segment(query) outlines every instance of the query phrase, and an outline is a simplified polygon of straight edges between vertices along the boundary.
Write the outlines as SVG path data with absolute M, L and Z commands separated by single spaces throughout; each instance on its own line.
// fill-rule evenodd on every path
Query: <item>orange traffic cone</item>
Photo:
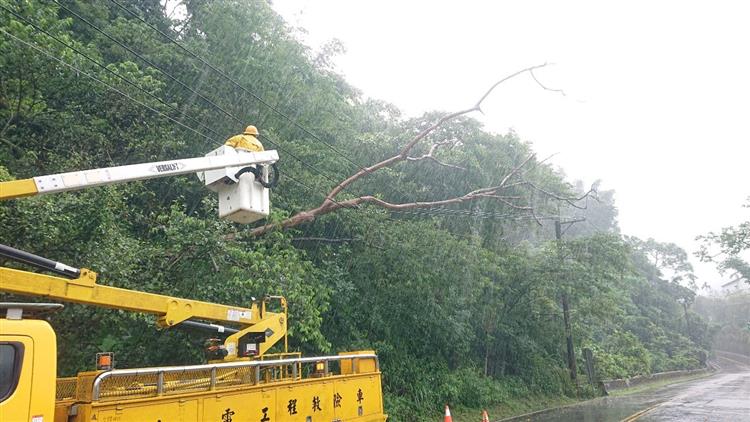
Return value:
M 452 419 L 451 414 L 449 408 L 449 407 L 446 403 L 445 407 L 445 411 L 444 422 L 452 422 Z
M 489 419 L 488 415 L 486 410 L 483 410 L 482 415 L 482 417 L 481 422 L 490 422 Z

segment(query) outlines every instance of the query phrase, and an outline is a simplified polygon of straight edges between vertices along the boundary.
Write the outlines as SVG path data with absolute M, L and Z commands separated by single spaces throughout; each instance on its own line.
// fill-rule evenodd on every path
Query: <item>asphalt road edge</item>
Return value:
M 538 415 L 548 413 L 553 411 L 565 409 L 577 406 L 583 403 L 593 402 L 601 400 L 607 397 L 603 396 L 592 399 L 585 400 L 573 403 L 567 405 L 549 408 L 539 410 L 520 415 L 510 417 L 498 420 L 492 421 L 493 422 L 507 422 L 518 421 Z
M 609 396 L 602 396 L 591 399 L 577 402 L 562 406 L 548 408 L 493 421 L 491 422 L 513 422 L 529 420 L 535 416 L 562 410 L 581 405 L 585 403 L 592 403 L 606 399 Z M 671 383 L 665 385 L 680 384 L 715 375 L 717 371 L 713 368 L 706 368 L 702 370 L 693 370 L 692 377 L 689 373 L 682 377 L 670 378 Z M 640 410 L 622 420 L 621 422 L 629 422 L 634 421 L 661 405 L 661 402 L 648 408 Z M 618 390 L 619 393 L 626 393 L 622 395 L 628 395 L 627 390 L 642 387 L 646 387 L 651 383 L 655 384 L 661 381 L 665 381 L 665 379 L 655 379 L 651 382 L 642 383 L 636 386 L 628 387 Z M 632 393 L 638 393 L 637 390 Z

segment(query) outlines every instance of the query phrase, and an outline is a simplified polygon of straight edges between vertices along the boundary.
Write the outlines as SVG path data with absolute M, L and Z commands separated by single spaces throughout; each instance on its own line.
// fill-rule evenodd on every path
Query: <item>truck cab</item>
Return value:
M 57 304 L 38 304 L 0 303 L 0 420 L 7 422 L 24 421 L 39 422 L 54 421 L 56 382 L 56 336 L 50 324 L 43 320 L 28 318 L 61 306 Z
M 101 370 L 79 373 L 76 377 L 56 378 L 56 336 L 49 323 L 39 318 L 44 312 L 63 306 L 59 304 L 34 304 L 0 303 L 0 422 L 62 422 L 167 420 L 181 422 L 201 422 L 218 420 L 247 421 L 321 421 L 384 422 L 388 417 L 383 412 L 381 377 L 377 356 L 370 350 L 341 353 L 337 355 L 305 358 L 296 353 L 266 355 L 256 360 L 245 360 L 184 366 Z

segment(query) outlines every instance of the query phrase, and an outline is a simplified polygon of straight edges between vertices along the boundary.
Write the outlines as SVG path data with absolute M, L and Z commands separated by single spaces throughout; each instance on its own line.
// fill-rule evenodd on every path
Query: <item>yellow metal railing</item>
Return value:
M 206 391 L 230 387 L 259 385 L 308 378 L 328 377 L 329 376 L 379 372 L 376 354 L 344 354 L 336 356 L 301 358 L 298 353 L 280 355 L 296 356 L 292 358 L 271 359 L 269 356 L 262 360 L 175 367 L 165 367 L 116 370 L 100 373 L 93 382 L 92 400 L 101 400 L 159 396 L 184 393 Z
M 56 382 L 56 400 L 60 401 L 61 400 L 76 398 L 78 377 L 68 377 L 66 378 L 58 378 Z

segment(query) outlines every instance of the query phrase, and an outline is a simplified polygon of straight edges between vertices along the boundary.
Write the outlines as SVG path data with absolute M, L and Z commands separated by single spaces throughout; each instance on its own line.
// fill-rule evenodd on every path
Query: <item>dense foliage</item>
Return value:
M 215 199 L 194 177 L 180 177 L 0 203 L 0 227 L 4 243 L 60 261 L 97 270 L 104 284 L 231 304 L 247 304 L 251 297 L 281 293 L 289 299 L 291 347 L 310 354 L 365 348 L 378 350 L 384 375 L 387 411 L 396 420 L 413 420 L 416 414 L 439 412 L 441 404 L 486 406 L 529 394 L 574 395 L 578 392 L 568 377 L 560 296 L 570 297 L 573 340 L 583 380 L 582 348 L 593 349 L 600 378 L 610 378 L 700 366 L 710 341 L 707 325 L 691 309 L 695 294 L 680 284 L 692 272 L 680 262 L 685 253 L 675 246 L 620 236 L 612 192 L 602 192 L 582 208 L 537 197 L 534 218 L 491 198 L 462 206 L 401 213 L 371 207 L 343 210 L 290 230 L 276 231 L 259 238 L 247 236 L 246 228 L 218 220 Z M 364 97 L 331 68 L 331 56 L 341 50 L 335 42 L 316 52 L 296 41 L 294 32 L 263 1 L 186 1 L 184 11 L 170 18 L 157 0 L 130 1 L 123 9 L 116 1 L 0 1 L 0 179 L 5 180 L 87 168 L 202 155 L 251 122 L 261 129 L 266 147 L 280 150 L 282 180 L 272 194 L 274 220 L 316 205 L 330 188 L 360 166 L 395 153 L 409 134 L 435 120 L 437 112 L 415 119 L 402 118 L 394 106 Z M 374 175 L 351 187 L 351 194 L 372 193 L 394 201 L 440 199 L 492 184 L 532 150 L 517 134 L 492 135 L 468 117 L 445 125 L 434 137 L 462 141 L 441 157 L 466 169 L 440 167 L 431 162 L 407 163 Z M 71 305 L 51 319 L 58 331 L 60 371 L 64 376 L 88 368 L 94 352 L 115 350 L 120 366 L 176 364 L 201 360 L 202 334 L 183 330 L 155 331 L 150 316 Z M 547 191 L 568 197 L 582 190 L 546 164 L 538 163 L 525 176 Z M 560 242 L 555 240 L 553 220 L 584 216 L 587 220 L 570 226 Z M 232 77 L 231 81 L 205 63 Z M 650 260 L 656 250 L 663 258 Z
M 697 237 L 703 242 L 700 250 L 697 255 L 703 262 L 712 262 L 716 263 L 719 270 L 736 280 L 744 281 L 744 283 L 750 284 L 750 263 L 748 263 L 746 258 L 750 252 L 750 218 L 734 226 L 725 227 L 718 233 L 711 232 L 706 235 Z M 744 206 L 744 208 L 750 209 L 750 198 Z

